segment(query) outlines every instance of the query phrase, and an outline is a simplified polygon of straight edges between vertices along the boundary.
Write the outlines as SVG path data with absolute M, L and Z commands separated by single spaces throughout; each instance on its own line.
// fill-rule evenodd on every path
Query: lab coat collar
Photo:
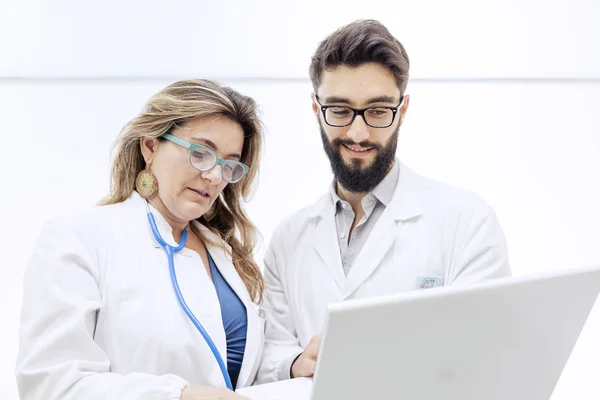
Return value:
M 231 246 L 225 242 L 216 234 L 207 227 L 199 222 L 195 220 L 189 223 L 197 228 L 207 240 L 205 244 L 208 250 L 219 269 L 223 274 L 225 278 L 240 297 L 245 296 L 249 299 L 249 296 L 246 290 L 236 290 L 234 279 L 227 278 L 233 276 L 226 271 L 222 271 L 221 269 L 229 265 L 233 266 L 230 255 L 232 250 Z M 132 208 L 131 212 L 143 215 L 145 230 L 149 236 L 155 248 L 161 247 L 154 235 L 147 217 L 146 205 L 144 203 L 147 201 L 141 197 L 135 190 L 127 201 Z M 149 203 L 147 203 L 153 215 L 159 232 L 164 240 L 170 245 L 175 246 L 179 245 L 174 240 L 172 233 L 172 228 L 163 216 Z M 233 270 L 235 276 L 241 281 L 236 271 Z M 186 249 L 182 249 L 181 253 L 184 254 Z
M 418 176 L 407 166 L 396 159 L 398 165 L 400 170 L 397 184 L 392 197 L 386 209 L 389 209 L 388 216 L 395 221 L 405 221 L 423 213 L 423 206 L 419 193 Z M 325 217 L 335 213 L 335 203 L 333 202 L 331 194 L 328 192 L 322 196 L 312 208 L 308 218 Z
M 320 233 L 315 236 L 314 247 L 330 271 L 344 298 L 348 297 L 374 270 L 383 256 L 392 244 L 396 231 L 402 222 L 417 216 L 423 212 L 423 207 L 419 192 L 418 176 L 407 167 L 396 160 L 399 164 L 400 172 L 394 193 L 358 256 L 355 264 L 365 265 L 360 268 L 352 268 L 346 278 L 344 274 L 336 231 L 335 212 L 336 206 L 329 191 L 313 206 L 308 218 L 315 219 L 315 229 Z
M 134 190 L 127 201 L 132 207 L 136 209 L 135 213 L 143 212 L 146 229 L 155 248 L 160 248 L 161 246 L 154 236 L 148 220 L 147 221 L 146 201 Z M 159 232 L 164 241 L 172 246 L 176 246 L 179 244 L 173 239 L 172 228 L 159 211 L 148 202 L 148 205 L 153 215 Z M 190 224 L 194 225 L 199 230 L 210 240 L 216 243 L 221 243 L 227 251 L 231 252 L 231 247 L 201 223 L 197 221 L 191 221 Z
M 125 205 L 130 208 L 129 214 L 132 215 L 139 216 L 139 218 L 144 227 L 144 232 L 149 236 L 149 240 L 156 249 L 161 247 L 159 243 L 156 239 L 152 231 L 147 215 L 146 203 L 147 203 L 156 223 L 158 231 L 165 242 L 172 246 L 177 246 L 178 244 L 174 239 L 172 233 L 172 228 L 160 212 L 156 209 L 139 194 L 135 191 L 133 191 L 129 198 L 125 201 Z

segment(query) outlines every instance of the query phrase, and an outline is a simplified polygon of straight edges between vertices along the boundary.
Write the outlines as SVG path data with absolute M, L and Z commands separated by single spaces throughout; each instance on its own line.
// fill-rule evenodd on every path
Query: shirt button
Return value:
M 342 207 L 343 209 L 347 209 L 348 208 L 348 204 L 346 203 L 342 203 Z
M 342 233 L 340 237 L 342 239 L 344 239 L 346 237 L 346 233 Z

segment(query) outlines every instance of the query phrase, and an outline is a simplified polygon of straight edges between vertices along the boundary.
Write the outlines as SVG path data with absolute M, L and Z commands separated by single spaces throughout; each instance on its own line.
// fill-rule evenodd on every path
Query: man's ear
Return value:
M 401 113 L 400 124 L 401 124 L 404 122 L 405 116 L 407 112 L 407 110 L 409 106 L 410 99 L 410 95 L 405 95 L 404 97 L 402 106 L 400 108 L 400 115 Z
M 151 164 L 159 145 L 159 142 L 157 138 L 147 137 L 142 137 L 140 140 L 140 146 L 142 154 L 147 165 Z
M 314 93 L 313 92 L 311 96 L 312 104 L 312 109 L 314 114 L 317 119 L 318 122 L 319 120 L 319 112 L 320 108 L 316 101 L 316 94 Z

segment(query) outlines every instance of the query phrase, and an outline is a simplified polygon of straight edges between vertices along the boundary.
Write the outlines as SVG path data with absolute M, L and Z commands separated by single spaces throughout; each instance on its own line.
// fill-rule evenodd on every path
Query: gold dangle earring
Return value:
M 138 173 L 135 182 L 135 186 L 137 191 L 143 199 L 149 200 L 156 196 L 158 192 L 158 183 L 156 177 L 150 169 L 144 169 Z

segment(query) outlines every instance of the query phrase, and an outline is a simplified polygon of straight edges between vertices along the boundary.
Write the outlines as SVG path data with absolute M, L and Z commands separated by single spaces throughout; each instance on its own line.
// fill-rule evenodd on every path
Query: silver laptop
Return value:
M 498 279 L 472 285 L 452 286 L 408 292 L 400 294 L 347 301 L 330 305 L 328 317 L 314 379 L 293 380 L 249 388 L 247 395 L 252 400 L 410 399 L 479 400 L 548 400 L 551 395 L 600 291 L 600 265 L 551 273 Z

